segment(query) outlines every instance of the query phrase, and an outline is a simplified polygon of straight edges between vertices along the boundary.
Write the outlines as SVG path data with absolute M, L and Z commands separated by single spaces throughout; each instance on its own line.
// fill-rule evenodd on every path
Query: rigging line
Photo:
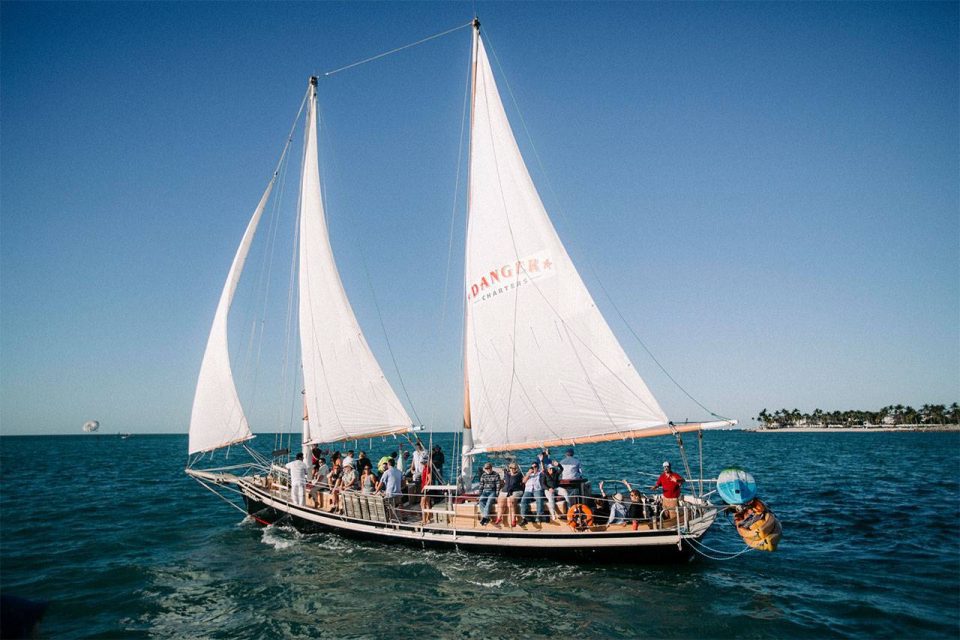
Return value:
M 463 145 L 469 92 L 471 81 L 470 76 L 468 72 L 464 93 L 458 152 L 458 160 L 453 203 L 451 214 L 450 230 L 448 241 L 448 252 L 445 276 L 441 310 L 440 328 L 441 332 L 444 324 L 450 271 L 450 266 L 452 261 L 454 230 L 459 192 L 463 155 Z
M 368 63 L 390 55 L 413 47 L 473 25 L 473 19 L 470 22 L 427 37 L 417 41 L 376 55 L 347 65 L 324 73 L 325 77 L 333 75 L 342 71 Z
M 691 400 L 710 415 L 722 419 L 731 419 L 720 415 L 709 409 L 692 396 L 666 369 L 654 355 L 628 322 L 603 284 L 591 260 L 587 259 L 587 264 L 591 272 L 620 319 L 647 354 L 674 385 Z M 515 95 L 494 48 L 490 42 L 494 56 L 514 105 L 541 172 L 554 199 L 557 204 L 557 210 L 565 222 L 569 223 L 552 183 L 528 128 Z M 487 41 L 491 41 L 487 33 Z
M 369 272 L 363 248 L 360 245 L 360 251 L 361 261 L 369 289 L 370 288 L 372 297 L 386 345 L 405 396 L 418 423 L 420 423 L 420 419 L 406 387 L 389 339 L 381 311 Z

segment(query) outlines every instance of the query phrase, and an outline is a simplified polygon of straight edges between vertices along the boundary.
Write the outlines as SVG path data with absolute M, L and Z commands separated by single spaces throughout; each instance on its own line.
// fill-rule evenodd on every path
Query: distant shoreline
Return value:
M 819 426 L 809 427 L 757 428 L 751 431 L 766 433 L 789 432 L 795 433 L 802 432 L 857 432 L 866 433 L 889 432 L 953 432 L 960 431 L 960 424 L 929 426 L 909 425 L 874 427 L 825 427 Z

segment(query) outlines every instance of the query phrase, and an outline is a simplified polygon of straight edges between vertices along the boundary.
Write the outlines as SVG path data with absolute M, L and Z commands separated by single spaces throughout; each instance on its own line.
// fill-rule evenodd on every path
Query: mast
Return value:
M 465 323 L 463 352 L 464 402 L 461 468 L 461 483 L 465 490 L 469 490 L 473 475 L 472 463 L 473 457 L 472 452 L 474 445 L 471 424 L 469 375 L 466 359 L 468 357 L 466 324 L 467 320 L 466 299 L 464 297 L 464 307 L 463 322 Z M 470 141 L 472 145 L 472 134 L 475 105 L 477 69 L 477 52 L 479 40 L 480 24 L 479 20 L 476 16 L 473 21 L 470 116 L 471 132 Z M 468 162 L 467 224 L 469 227 L 469 218 L 471 193 L 469 175 L 472 163 Z M 464 282 L 464 292 L 468 286 L 468 277 L 465 271 Z M 468 149 L 468 159 L 472 157 Z
M 311 77 L 300 192 L 299 219 L 298 312 L 304 395 L 309 420 L 304 422 L 304 443 L 340 441 L 406 432 L 411 429 L 412 421 L 384 375 L 364 336 L 345 291 L 334 256 L 326 223 L 319 167 L 317 101 L 317 77 Z

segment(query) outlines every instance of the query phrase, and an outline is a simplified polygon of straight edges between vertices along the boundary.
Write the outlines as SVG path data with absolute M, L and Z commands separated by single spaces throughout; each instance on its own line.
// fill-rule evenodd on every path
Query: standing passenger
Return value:
M 387 501 L 395 506 L 399 506 L 399 498 L 401 494 L 402 473 L 395 467 L 396 463 L 394 459 L 390 458 L 387 463 L 387 468 L 376 487 L 377 491 L 383 491 Z
M 295 459 L 285 465 L 288 470 L 290 478 L 291 501 L 295 504 L 301 506 L 305 505 L 305 487 L 308 468 L 304 461 L 303 453 L 297 453 Z
M 428 524 L 431 520 L 430 509 L 432 505 L 431 499 L 427 492 L 427 488 L 432 482 L 432 465 L 428 463 L 424 465 L 421 475 L 420 487 L 421 497 L 420 503 L 422 515 L 422 524 Z
M 432 463 L 435 468 L 435 477 L 434 482 L 438 484 L 444 484 L 444 472 L 443 472 L 445 461 L 445 457 L 439 444 L 433 446 Z
M 677 508 L 681 494 L 681 486 L 685 481 L 683 477 L 671 471 L 670 462 L 666 461 L 662 465 L 663 471 L 656 482 L 651 488 L 652 490 L 662 486 L 663 492 L 662 505 L 667 518 L 671 517 L 677 513 Z
M 375 494 L 377 482 L 376 478 L 372 472 L 371 465 L 367 465 L 363 466 L 360 479 L 360 486 L 362 494 L 368 495 Z
M 579 502 L 580 489 L 582 482 L 582 469 L 580 460 L 574 456 L 574 449 L 566 449 L 566 456 L 559 462 L 562 468 L 561 485 L 567 494 L 566 498 L 569 507 Z

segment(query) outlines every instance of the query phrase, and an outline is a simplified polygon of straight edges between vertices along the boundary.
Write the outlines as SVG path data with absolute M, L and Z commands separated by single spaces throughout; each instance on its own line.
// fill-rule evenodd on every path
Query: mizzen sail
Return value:
M 482 40 L 476 48 L 476 74 L 472 112 L 468 227 L 465 264 L 466 305 L 465 324 L 465 375 L 469 385 L 469 417 L 473 438 L 473 452 L 533 447 L 539 444 L 612 439 L 666 426 L 667 418 L 615 338 L 570 259 L 549 218 L 524 163 L 503 107 Z
M 303 172 L 301 178 L 299 276 L 299 321 L 306 408 L 308 419 L 305 442 L 327 442 L 408 431 L 413 423 L 386 378 L 365 339 L 347 297 L 338 273 L 329 239 L 322 200 L 318 160 L 316 104 L 316 85 L 312 84 L 309 105 Z

